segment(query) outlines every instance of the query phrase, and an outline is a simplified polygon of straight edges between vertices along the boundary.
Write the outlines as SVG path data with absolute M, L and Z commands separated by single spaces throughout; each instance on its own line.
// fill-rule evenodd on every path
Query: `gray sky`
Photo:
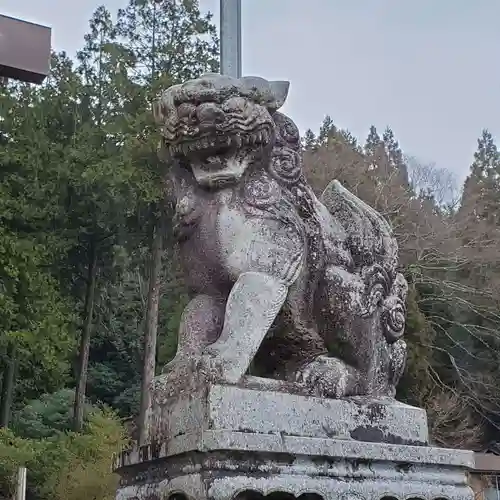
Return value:
M 364 141 L 370 125 L 374 124 L 381 132 L 386 125 L 390 125 L 405 152 L 454 171 L 462 178 L 466 174 L 482 128 L 489 128 L 496 137 L 500 134 L 500 28 L 500 0 L 243 0 L 243 73 L 291 81 L 291 91 L 284 111 L 291 115 L 302 129 L 311 128 L 317 130 L 324 116 L 329 113 L 337 125 L 345 128 Z M 128 0 L 0 0 L 2 13 L 53 26 L 53 45 L 72 54 L 80 46 L 88 19 L 95 8 L 103 2 L 113 13 Z M 218 16 L 218 0 L 201 0 L 202 9 L 212 11 Z

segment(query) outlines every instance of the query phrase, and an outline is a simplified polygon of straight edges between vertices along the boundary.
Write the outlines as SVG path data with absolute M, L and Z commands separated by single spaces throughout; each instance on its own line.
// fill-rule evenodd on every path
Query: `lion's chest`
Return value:
M 243 272 L 258 272 L 271 275 L 289 284 L 295 280 L 302 267 L 304 251 L 303 235 L 297 227 L 272 216 L 264 211 L 248 209 L 243 200 L 233 192 L 229 190 L 216 193 L 213 198 L 201 201 L 201 216 L 196 228 L 189 239 L 185 240 L 181 246 L 185 275 L 191 289 L 201 293 L 217 290 L 228 290 Z
M 246 211 L 241 203 L 226 203 L 222 202 L 219 206 L 215 230 L 221 261 L 230 276 L 235 279 L 244 272 L 261 272 L 278 278 L 289 284 L 295 280 L 301 268 L 304 248 L 302 235 L 292 226 L 286 225 L 283 221 L 261 215 L 255 215 Z

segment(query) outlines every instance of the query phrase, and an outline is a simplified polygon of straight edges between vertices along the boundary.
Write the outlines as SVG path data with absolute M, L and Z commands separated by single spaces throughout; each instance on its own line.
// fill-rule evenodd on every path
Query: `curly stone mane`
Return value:
M 304 273 L 297 292 L 303 294 L 301 300 L 310 301 L 311 306 L 325 263 L 325 249 L 322 234 L 322 224 L 318 209 L 319 203 L 303 172 L 303 163 L 299 131 L 292 119 L 280 112 L 275 112 L 272 116 L 275 126 L 275 140 L 270 162 L 266 166 L 266 172 L 279 186 L 280 199 L 273 203 L 268 203 L 264 209 L 268 217 L 287 219 L 285 223 L 292 224 L 302 232 L 308 266 Z M 317 334 L 317 328 L 307 324 L 294 322 L 286 304 L 278 322 L 271 330 L 270 334 L 263 342 L 254 362 L 255 374 L 273 377 L 286 378 L 301 366 L 313 360 L 319 355 L 327 353 L 324 342 Z
M 323 244 L 321 236 L 321 222 L 317 210 L 317 198 L 307 181 L 303 172 L 303 160 L 302 156 L 299 130 L 294 121 L 281 112 L 275 112 L 272 117 L 275 124 L 276 138 L 268 173 L 280 184 L 282 194 L 295 209 L 305 227 L 307 246 L 310 248 L 314 247 L 317 251 L 323 249 Z M 322 268 L 323 255 L 317 255 L 313 261 L 318 271 Z

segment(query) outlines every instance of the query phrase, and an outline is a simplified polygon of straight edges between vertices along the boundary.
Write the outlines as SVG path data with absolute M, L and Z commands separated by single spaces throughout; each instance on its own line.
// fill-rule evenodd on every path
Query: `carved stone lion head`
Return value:
M 248 167 L 256 160 L 263 157 L 269 159 L 276 140 L 275 124 L 272 116 L 284 103 L 288 93 L 289 83 L 281 81 L 271 82 L 259 77 L 245 77 L 237 79 L 217 74 L 207 74 L 201 77 L 167 89 L 154 107 L 154 113 L 157 123 L 161 125 L 162 147 L 167 149 L 169 154 L 183 164 L 190 167 L 198 184 L 207 187 L 215 187 L 239 181 Z

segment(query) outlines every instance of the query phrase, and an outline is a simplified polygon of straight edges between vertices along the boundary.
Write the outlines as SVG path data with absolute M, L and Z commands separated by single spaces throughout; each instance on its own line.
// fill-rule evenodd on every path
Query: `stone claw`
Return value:
M 319 397 L 340 398 L 351 395 L 355 392 L 356 380 L 355 374 L 353 369 L 341 361 L 332 357 L 320 356 L 300 370 L 296 375 L 295 380 L 305 386 Z
M 224 376 L 223 377 L 224 372 L 222 359 L 218 354 L 216 349 L 212 349 L 206 348 L 205 353 L 196 359 L 195 370 L 200 378 L 213 383 L 223 380 Z

